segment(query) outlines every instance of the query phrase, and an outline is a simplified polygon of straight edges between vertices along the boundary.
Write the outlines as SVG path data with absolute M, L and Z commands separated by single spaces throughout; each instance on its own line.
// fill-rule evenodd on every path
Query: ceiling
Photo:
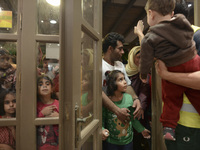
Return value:
M 107 33 L 112 32 L 116 32 L 122 34 L 125 38 L 125 43 L 124 45 L 125 49 L 130 50 L 133 46 L 138 45 L 139 45 L 139 42 L 137 37 L 134 33 L 134 26 L 136 26 L 139 20 L 143 20 L 144 24 L 144 32 L 145 34 L 148 30 L 149 26 L 148 27 L 146 16 L 146 12 L 144 8 L 147 0 L 103 0 L 103 38 Z M 187 0 L 187 2 L 193 2 L 193 0 Z
M 137 24 L 138 20 L 143 20 L 144 22 L 145 27 L 144 31 L 145 30 L 149 27 L 148 26 L 146 23 L 146 12 L 144 8 L 145 4 L 146 4 L 146 0 L 103 0 L 103 38 L 107 33 L 112 32 L 116 32 L 122 34 L 125 38 L 125 47 L 129 48 L 132 45 L 139 44 L 138 41 L 137 36 L 134 34 L 133 29 Z
M 135 25 L 137 25 L 138 20 L 143 20 L 144 24 L 144 33 L 146 33 L 149 27 L 146 21 L 146 13 L 144 7 L 146 3 L 147 0 L 102 0 L 103 4 L 103 25 L 102 23 L 103 31 L 103 38 L 107 33 L 112 32 L 117 32 L 121 34 L 125 37 L 125 49 L 129 50 L 130 49 L 134 46 L 139 44 L 137 36 L 134 34 L 133 30 Z M 54 35 L 59 34 L 59 7 L 55 7 L 48 5 L 47 6 L 46 0 L 38 0 L 38 33 L 43 34 L 52 34 Z M 12 10 L 13 12 L 13 28 L 8 29 L 0 29 L 1 34 L 2 33 L 12 33 L 16 31 L 17 17 L 17 2 L 12 0 L 1 0 L 0 2 L 0 6 L 2 10 Z M 91 2 L 95 0 L 93 0 L 85 0 L 85 2 Z M 58 22 L 54 24 L 50 23 L 52 20 L 56 22 Z M 187 0 L 187 2 L 192 2 L 195 0 Z M 47 11 L 44 10 L 49 10 L 47 14 Z

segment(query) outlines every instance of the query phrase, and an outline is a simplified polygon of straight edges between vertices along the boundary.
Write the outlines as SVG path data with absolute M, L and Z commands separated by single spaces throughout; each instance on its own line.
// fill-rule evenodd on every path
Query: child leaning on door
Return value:
M 59 104 L 58 100 L 52 98 L 53 88 L 53 83 L 51 79 L 47 76 L 45 75 L 43 75 L 38 77 L 37 82 L 37 117 L 59 117 Z M 59 149 L 58 140 L 59 135 L 58 134 L 58 125 L 42 125 L 37 128 L 37 138 L 38 150 L 57 150 Z

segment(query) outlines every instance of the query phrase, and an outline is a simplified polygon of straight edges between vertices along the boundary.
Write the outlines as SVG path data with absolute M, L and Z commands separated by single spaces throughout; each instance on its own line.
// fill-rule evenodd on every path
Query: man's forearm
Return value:
M 200 71 L 196 72 L 190 73 L 180 73 L 168 72 L 164 75 L 164 79 L 176 84 L 191 88 L 193 89 L 200 90 Z
M 102 91 L 102 98 L 104 107 L 108 108 L 109 110 L 116 114 L 116 112 L 117 112 L 119 108 L 112 102 L 106 94 Z
M 135 92 L 133 88 L 130 86 L 128 86 L 127 89 L 126 93 L 127 93 L 131 95 L 133 99 L 137 99 L 138 97 Z

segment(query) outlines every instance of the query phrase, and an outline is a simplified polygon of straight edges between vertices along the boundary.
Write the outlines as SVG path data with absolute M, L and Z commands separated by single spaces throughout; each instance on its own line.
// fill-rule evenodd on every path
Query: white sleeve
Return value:
M 131 85 L 131 82 L 126 72 L 124 65 L 123 66 L 123 72 L 125 76 L 125 79 L 127 83 L 127 85 Z

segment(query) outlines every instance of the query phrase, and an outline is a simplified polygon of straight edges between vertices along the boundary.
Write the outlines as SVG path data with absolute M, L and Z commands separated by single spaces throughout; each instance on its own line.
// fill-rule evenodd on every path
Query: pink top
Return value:
M 58 125 L 42 125 L 37 128 L 38 145 L 38 149 L 41 150 L 58 150 L 59 148 L 58 141 L 59 133 L 58 129 Z M 55 105 L 56 107 L 55 111 L 59 113 L 59 101 L 57 100 L 53 100 L 55 101 L 51 104 L 45 104 L 39 101 L 37 104 L 37 116 L 40 117 L 46 117 L 41 113 L 42 109 L 43 109 L 48 106 Z
M 0 127 L 0 144 L 6 144 L 10 146 L 14 149 L 15 149 L 15 139 L 11 130 L 9 127 Z M 1 119 L 3 117 L 1 116 L 0 116 Z

